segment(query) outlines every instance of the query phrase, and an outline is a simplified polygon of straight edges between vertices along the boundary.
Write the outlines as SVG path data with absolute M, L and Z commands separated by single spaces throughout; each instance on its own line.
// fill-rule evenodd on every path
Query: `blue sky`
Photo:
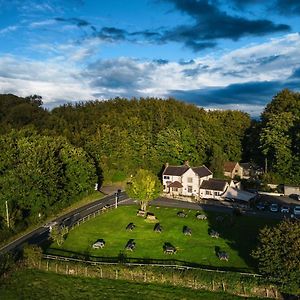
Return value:
M 0 93 L 13 93 L 20 96 L 38 94 L 42 96 L 45 106 L 51 108 L 66 102 L 96 99 L 107 99 L 115 97 L 172 97 L 210 109 L 240 109 L 256 117 L 277 92 L 284 88 L 300 91 L 300 0 L 272 0 L 268 1 L 250 0 L 105 0 L 92 1 L 82 0 L 0 0 Z

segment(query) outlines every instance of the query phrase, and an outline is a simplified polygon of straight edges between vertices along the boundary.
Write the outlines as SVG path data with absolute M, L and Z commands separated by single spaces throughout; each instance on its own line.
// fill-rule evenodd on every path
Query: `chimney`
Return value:
M 189 167 L 189 161 L 186 160 L 184 163 L 184 167 L 185 166 Z

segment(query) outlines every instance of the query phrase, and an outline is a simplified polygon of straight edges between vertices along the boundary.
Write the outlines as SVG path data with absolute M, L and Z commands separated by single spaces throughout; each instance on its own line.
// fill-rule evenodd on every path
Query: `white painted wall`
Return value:
M 199 195 L 199 181 L 198 176 L 190 167 L 182 176 L 182 181 L 183 189 L 182 194 L 185 196 Z M 190 186 L 192 187 L 192 191 L 190 193 L 188 190 L 188 186 Z M 189 182 L 189 177 L 192 181 L 193 182 Z

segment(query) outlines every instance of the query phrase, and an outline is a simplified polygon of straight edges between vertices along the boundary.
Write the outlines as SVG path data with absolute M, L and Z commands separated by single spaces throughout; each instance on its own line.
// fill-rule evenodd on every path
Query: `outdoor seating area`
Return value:
M 222 260 L 228 261 L 229 257 L 228 253 L 224 251 L 220 251 L 218 254 L 219 259 Z
M 196 217 L 198 220 L 207 220 L 207 216 L 203 214 L 197 214 Z
M 165 254 L 169 254 L 171 255 L 176 253 L 176 248 L 172 245 L 169 243 L 165 243 L 164 247 L 163 248 Z
M 157 220 L 156 216 L 152 213 L 148 212 L 146 218 L 147 220 L 152 221 L 156 221 Z
M 130 239 L 127 243 L 125 247 L 126 250 L 133 251 L 135 249 L 136 245 L 136 244 L 133 239 Z
M 144 217 L 145 217 L 146 213 L 145 211 L 140 209 L 139 211 L 138 209 L 137 216 Z
M 188 226 L 184 226 L 183 229 L 183 234 L 186 235 L 192 236 L 190 235 L 192 235 L 192 231 L 191 228 L 187 227 Z
M 220 234 L 216 231 L 215 230 L 211 230 L 209 234 L 212 238 L 219 238 Z
M 102 239 L 100 239 L 96 241 L 92 246 L 93 249 L 100 249 L 98 248 L 102 249 L 105 245 L 105 241 Z
M 187 214 L 184 212 L 181 211 L 177 213 L 177 216 L 181 218 L 183 218 L 187 217 Z
M 133 223 L 129 223 L 126 228 L 126 230 L 130 231 L 135 230 L 133 229 L 137 226 Z
M 158 223 L 156 225 L 155 223 L 154 230 L 155 232 L 160 233 L 163 231 L 163 227 Z

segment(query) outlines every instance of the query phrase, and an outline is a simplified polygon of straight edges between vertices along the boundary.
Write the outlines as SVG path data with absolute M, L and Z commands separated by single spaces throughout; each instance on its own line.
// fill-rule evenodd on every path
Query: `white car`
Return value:
M 57 224 L 58 226 L 58 222 L 54 221 L 52 221 L 44 225 L 44 227 L 49 229 L 50 233 L 52 230 L 52 228 L 56 226 Z
M 273 202 L 270 206 L 270 211 L 273 212 L 278 212 L 279 209 L 278 204 L 274 203 Z
M 300 215 L 300 206 L 295 206 L 293 210 L 294 215 Z
M 289 206 L 285 205 L 284 204 L 281 208 L 281 212 L 284 213 L 289 213 L 290 211 L 290 210 Z

